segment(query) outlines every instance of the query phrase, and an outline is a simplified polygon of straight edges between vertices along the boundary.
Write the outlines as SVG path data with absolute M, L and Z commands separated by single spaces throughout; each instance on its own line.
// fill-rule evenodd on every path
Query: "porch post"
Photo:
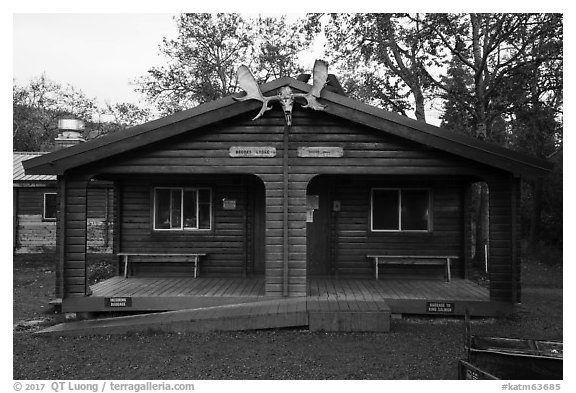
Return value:
M 487 180 L 489 188 L 489 235 L 490 241 L 489 250 L 490 272 L 490 296 L 491 300 L 515 303 L 520 301 L 520 279 L 519 226 L 517 218 L 519 206 L 519 180 L 508 173 L 499 177 L 494 177 Z
M 87 187 L 90 176 L 65 174 L 59 181 L 60 203 L 58 237 L 59 241 L 58 248 L 58 256 L 61 273 L 61 279 L 59 286 L 63 297 L 88 295 L 90 291 L 87 281 L 86 267 L 87 217 Z
M 473 266 L 472 265 L 472 219 L 471 215 L 472 183 L 468 182 L 465 187 L 464 192 L 463 198 L 464 220 L 464 237 L 463 241 L 464 249 L 464 273 L 465 279 L 470 279 Z
M 511 241 L 512 253 L 512 265 L 513 271 L 512 276 L 514 284 L 513 291 L 513 300 L 516 304 L 521 302 L 521 241 L 520 237 L 521 233 L 519 222 L 520 204 L 520 178 L 516 177 L 510 177 L 511 201 L 512 212 L 511 223 L 512 237 Z

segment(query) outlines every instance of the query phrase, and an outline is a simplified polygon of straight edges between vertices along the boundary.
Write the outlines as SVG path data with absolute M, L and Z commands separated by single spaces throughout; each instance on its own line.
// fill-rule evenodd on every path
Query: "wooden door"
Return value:
M 330 274 L 330 233 L 331 203 L 330 186 L 326 178 L 315 178 L 310 182 L 307 192 L 307 256 L 307 268 L 308 275 L 326 275 Z

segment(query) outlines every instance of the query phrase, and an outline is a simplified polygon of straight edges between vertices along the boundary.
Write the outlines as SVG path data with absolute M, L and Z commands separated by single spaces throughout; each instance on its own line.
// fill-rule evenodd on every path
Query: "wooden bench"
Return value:
M 176 263 L 180 262 L 189 263 L 194 263 L 194 278 L 198 277 L 199 262 L 199 258 L 207 255 L 204 253 L 189 253 L 191 254 L 183 253 L 119 253 L 116 255 L 123 257 L 124 265 L 124 278 L 128 277 L 128 265 L 130 261 L 130 257 L 136 256 L 140 257 L 144 256 L 167 257 L 184 257 L 180 259 L 169 260 L 169 263 Z M 155 261 L 143 260 L 145 261 L 138 261 L 135 263 L 157 262 Z
M 431 256 L 413 255 L 367 255 L 367 258 L 374 260 L 376 281 L 379 277 L 379 264 L 396 265 L 404 265 L 423 266 L 421 265 L 445 266 L 445 278 L 448 283 L 451 279 L 451 260 L 458 258 L 458 256 L 439 256 L 435 255 Z

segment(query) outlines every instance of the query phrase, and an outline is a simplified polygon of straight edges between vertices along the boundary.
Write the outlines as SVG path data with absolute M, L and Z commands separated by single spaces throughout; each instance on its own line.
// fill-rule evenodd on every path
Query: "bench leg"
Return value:
M 124 278 L 127 278 L 128 274 L 128 257 L 126 254 L 124 257 Z
M 375 259 L 375 277 L 377 281 L 379 277 L 379 267 L 378 265 L 379 261 L 377 257 Z
M 446 271 L 446 281 L 449 282 L 451 281 L 451 258 L 447 258 Z
M 200 257 L 196 256 L 194 258 L 194 278 L 197 278 L 198 266 L 198 262 L 199 258 Z

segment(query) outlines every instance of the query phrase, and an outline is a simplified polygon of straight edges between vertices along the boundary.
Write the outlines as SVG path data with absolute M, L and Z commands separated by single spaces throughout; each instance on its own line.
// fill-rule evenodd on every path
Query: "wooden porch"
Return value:
M 330 301 L 335 309 L 350 310 L 361 310 L 366 309 L 377 303 L 384 302 L 389 306 L 391 314 L 429 314 L 462 315 L 467 307 L 473 315 L 484 316 L 493 316 L 512 311 L 510 304 L 490 301 L 488 289 L 467 280 L 455 278 L 449 282 L 434 280 L 384 279 L 378 281 L 371 279 L 346 279 L 330 277 L 308 279 L 306 298 L 311 305 L 315 301 Z M 126 278 L 118 276 L 91 286 L 91 296 L 65 298 L 63 304 L 63 312 L 137 311 L 165 311 L 257 302 L 275 299 L 264 294 L 265 281 L 263 277 L 243 278 L 142 277 L 132 277 Z M 434 303 L 444 304 L 446 307 L 435 308 Z

